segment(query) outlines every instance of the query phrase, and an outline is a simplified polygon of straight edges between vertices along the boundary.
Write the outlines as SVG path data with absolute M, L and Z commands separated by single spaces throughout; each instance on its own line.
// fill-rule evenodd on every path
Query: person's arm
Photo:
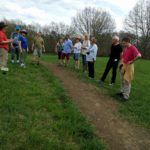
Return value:
M 19 48 L 21 54 L 23 50 L 22 51 L 21 41 L 19 41 L 18 45 L 19 43 Z
M 9 44 L 13 42 L 13 40 L 11 39 L 9 39 L 5 41 L 1 41 L 0 44 L 1 45 L 5 44 Z
M 138 54 L 133 60 L 128 62 L 128 64 L 132 64 L 137 60 L 142 57 L 140 53 L 138 53 Z

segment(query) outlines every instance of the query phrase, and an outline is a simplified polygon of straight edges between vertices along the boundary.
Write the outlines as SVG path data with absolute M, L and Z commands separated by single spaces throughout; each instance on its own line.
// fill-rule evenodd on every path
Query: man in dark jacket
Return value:
M 105 80 L 110 70 L 112 69 L 112 76 L 111 80 L 110 85 L 113 85 L 115 83 L 117 74 L 117 70 L 120 59 L 121 58 L 122 48 L 119 42 L 119 38 L 118 36 L 114 36 L 112 39 L 111 53 L 109 59 L 108 63 L 107 64 L 106 68 L 100 80 L 100 84 L 102 84 Z

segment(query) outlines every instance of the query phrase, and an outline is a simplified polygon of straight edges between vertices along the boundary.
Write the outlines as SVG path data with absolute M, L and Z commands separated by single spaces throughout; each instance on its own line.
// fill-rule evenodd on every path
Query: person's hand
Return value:
M 129 61 L 128 64 L 130 64 L 128 65 L 133 64 L 134 61 Z
M 13 39 L 9 39 L 8 41 L 9 43 L 13 43 L 15 41 Z

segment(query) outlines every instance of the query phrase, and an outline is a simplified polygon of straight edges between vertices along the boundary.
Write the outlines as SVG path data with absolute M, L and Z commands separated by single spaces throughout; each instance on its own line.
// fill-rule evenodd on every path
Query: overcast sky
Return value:
M 29 23 L 36 22 L 42 24 L 40 25 L 50 24 L 48 23 L 52 21 L 59 22 L 63 22 L 67 24 L 71 24 L 71 18 L 76 15 L 77 11 L 80 9 L 84 9 L 84 7 L 89 6 L 95 7 L 98 8 L 102 8 L 105 10 L 109 11 L 111 15 L 115 18 L 117 25 L 117 30 L 119 30 L 123 29 L 123 22 L 124 18 L 128 13 L 134 6 L 138 0 L 0 0 L 0 19 L 4 18 L 9 19 L 16 19 L 21 20 L 24 22 Z

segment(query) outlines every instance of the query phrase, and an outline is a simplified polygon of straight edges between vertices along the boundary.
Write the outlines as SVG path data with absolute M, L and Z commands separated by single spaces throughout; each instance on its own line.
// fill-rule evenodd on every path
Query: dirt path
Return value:
M 61 68 L 56 65 L 42 62 L 44 66 L 45 66 L 54 73 L 54 75 L 58 77 L 64 86 L 67 91 L 79 108 L 81 112 L 87 116 L 92 124 L 95 126 L 96 130 L 98 136 L 103 139 L 106 144 L 108 144 L 110 150 L 150 150 L 150 133 L 146 132 L 145 130 L 130 124 L 125 120 L 116 115 L 118 106 L 119 105 L 117 101 L 115 101 L 110 97 L 102 94 L 100 90 L 96 86 L 89 84 L 83 82 L 75 76 L 75 74 L 68 70 Z

